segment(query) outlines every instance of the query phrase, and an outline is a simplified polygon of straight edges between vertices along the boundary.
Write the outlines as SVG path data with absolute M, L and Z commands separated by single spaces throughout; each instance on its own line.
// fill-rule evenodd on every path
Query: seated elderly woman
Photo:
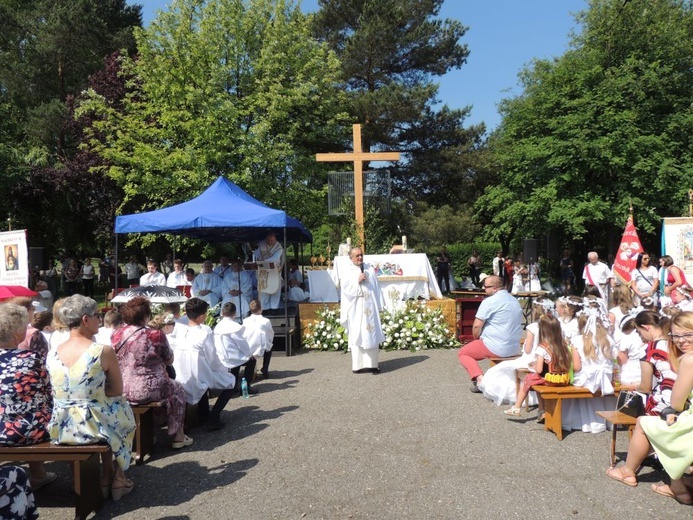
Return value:
M 20 350 L 16 347 L 25 338 L 28 319 L 28 314 L 25 308 L 11 303 L 2 303 L 0 307 L 0 418 L 0 446 L 23 446 L 49 441 L 48 426 L 51 417 L 52 405 L 50 383 L 43 356 L 35 350 Z M 46 472 L 42 462 L 29 462 L 31 475 L 30 482 L 35 491 L 56 479 L 56 474 Z M 16 389 L 21 388 L 21 392 Z
M 101 486 L 104 496 L 108 496 L 109 490 L 114 501 L 133 490 L 133 483 L 126 479 L 124 472 L 130 466 L 132 445 L 135 429 L 135 422 L 132 410 L 122 395 L 123 383 L 115 351 L 110 347 L 93 342 L 93 338 L 99 327 L 96 301 L 78 294 L 66 298 L 58 313 L 61 321 L 69 328 L 70 338 L 48 354 L 47 363 L 53 389 L 54 407 L 49 429 L 52 441 L 61 444 L 78 445 L 104 442 L 108 444 L 115 459 L 115 467 L 110 453 L 104 454 Z
M 30 349 L 38 351 L 43 356 L 44 360 L 48 351 L 48 343 L 43 335 L 36 329 L 32 325 L 33 318 L 35 313 L 34 301 L 26 297 L 16 297 L 5 301 L 5 303 L 15 304 L 21 306 L 27 310 L 28 314 L 28 324 L 25 330 L 25 336 L 17 348 L 22 349 Z
M 608 476 L 634 488 L 638 484 L 636 474 L 643 460 L 654 450 L 671 480 L 670 484 L 652 484 L 652 490 L 656 493 L 673 498 L 683 504 L 693 505 L 693 481 L 684 481 L 684 474 L 693 463 L 693 410 L 688 406 L 693 397 L 693 312 L 682 312 L 671 319 L 670 346 L 670 360 L 678 375 L 672 389 L 670 406 L 662 410 L 660 416 L 639 416 L 629 447 L 625 465 L 607 470 Z
M 150 302 L 145 297 L 136 297 L 124 304 L 120 310 L 125 326 L 116 330 L 111 337 L 111 343 L 116 353 L 122 374 L 124 395 L 130 403 L 139 404 L 162 400 L 166 402 L 166 412 L 169 435 L 173 436 L 172 448 L 178 449 L 191 445 L 194 441 L 185 435 L 183 429 L 186 403 L 184 390 L 181 384 L 168 376 L 166 366 L 172 365 L 174 356 L 163 331 L 147 327 L 147 323 L 151 316 Z

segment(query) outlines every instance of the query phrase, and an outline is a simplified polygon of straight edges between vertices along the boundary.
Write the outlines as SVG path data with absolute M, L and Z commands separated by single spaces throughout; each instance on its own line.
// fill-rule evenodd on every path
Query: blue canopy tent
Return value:
M 271 208 L 252 197 L 232 182 L 220 176 L 211 186 L 198 196 L 186 202 L 153 211 L 116 217 L 115 233 L 165 233 L 181 235 L 213 242 L 234 242 L 257 241 L 265 237 L 268 231 L 273 231 L 277 237 L 284 237 L 285 241 L 305 243 L 312 242 L 312 236 L 301 222 L 287 215 L 285 211 Z
M 301 222 L 287 215 L 285 211 L 273 209 L 252 197 L 232 182 L 220 176 L 211 186 L 198 196 L 186 202 L 153 211 L 116 217 L 115 229 L 116 237 L 116 264 L 118 259 L 118 244 L 117 235 L 124 233 L 166 233 L 180 235 L 203 240 L 213 243 L 258 241 L 264 238 L 268 232 L 274 232 L 278 239 L 283 238 L 283 247 L 286 252 L 287 242 L 312 243 L 312 235 Z M 287 262 L 284 262 L 284 280 L 288 277 Z M 286 292 L 284 315 L 288 323 L 286 299 Z

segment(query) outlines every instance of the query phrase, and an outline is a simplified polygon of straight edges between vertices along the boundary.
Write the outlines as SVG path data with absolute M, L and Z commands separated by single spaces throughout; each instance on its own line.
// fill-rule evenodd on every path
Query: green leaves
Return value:
M 503 121 L 491 144 L 492 151 L 503 172 L 500 186 L 489 187 L 476 205 L 479 216 L 493 225 L 487 234 L 494 238 L 521 230 L 525 236 L 541 236 L 549 233 L 562 237 L 568 243 L 574 240 L 588 240 L 590 245 L 606 243 L 610 234 L 619 234 L 628 213 L 628 201 L 633 200 L 636 221 L 641 231 L 651 235 L 658 230 L 660 217 L 680 214 L 683 201 L 676 198 L 690 182 L 691 161 L 690 140 L 681 133 L 681 126 L 689 128 L 693 82 L 690 61 L 693 56 L 693 15 L 690 4 L 663 0 L 644 2 L 592 1 L 589 10 L 578 16 L 585 26 L 566 55 L 552 61 L 536 61 L 520 74 L 525 90 L 518 98 L 504 100 L 501 106 Z

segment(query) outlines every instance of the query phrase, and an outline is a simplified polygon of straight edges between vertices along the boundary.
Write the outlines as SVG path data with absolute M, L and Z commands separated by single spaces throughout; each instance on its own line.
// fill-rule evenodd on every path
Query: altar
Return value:
M 364 263 L 371 265 L 376 272 L 386 306 L 390 310 L 394 310 L 400 306 L 401 302 L 412 299 L 442 299 L 443 297 L 427 255 L 420 253 L 415 254 L 402 254 L 364 255 Z M 346 256 L 335 257 L 332 270 L 307 270 L 310 290 L 310 302 L 332 302 L 339 301 L 339 282 L 340 272 L 352 261 Z

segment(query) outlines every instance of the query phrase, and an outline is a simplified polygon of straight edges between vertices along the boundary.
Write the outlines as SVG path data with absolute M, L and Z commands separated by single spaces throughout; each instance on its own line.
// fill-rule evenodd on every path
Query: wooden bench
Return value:
M 587 388 L 572 386 L 556 386 L 536 385 L 531 388 L 544 400 L 545 419 L 544 424 L 545 430 L 553 431 L 559 440 L 563 440 L 562 419 L 562 399 L 583 399 L 603 396 L 600 392 L 593 394 Z M 620 385 L 616 384 L 614 388 L 616 395 L 620 390 Z
M 615 449 L 616 445 L 616 438 L 618 426 L 628 426 L 629 439 L 632 439 L 634 428 L 636 424 L 637 418 L 631 416 L 619 411 L 597 411 L 596 414 L 612 424 L 613 425 L 612 432 L 612 436 L 610 446 L 610 461 L 611 467 L 615 467 L 616 463 Z
M 517 355 L 514 355 L 516 356 L 504 357 L 492 357 L 488 358 L 489 362 L 489 367 L 492 367 L 504 361 L 516 359 L 521 356 Z
M 100 486 L 101 479 L 100 470 L 100 455 L 110 451 L 109 446 L 104 444 L 78 445 L 80 446 L 52 444 L 48 442 L 33 445 L 8 447 L 0 447 L 0 461 L 7 462 L 31 462 L 66 461 L 71 463 L 73 477 L 75 497 L 75 518 L 85 519 L 93 512 L 97 512 L 102 506 L 104 501 Z
M 155 441 L 154 438 L 154 420 L 153 415 L 155 409 L 165 407 L 166 401 L 157 401 L 155 402 L 140 404 L 130 404 L 135 417 L 136 429 L 134 442 L 135 454 L 135 465 L 142 465 L 146 456 L 153 453 Z

